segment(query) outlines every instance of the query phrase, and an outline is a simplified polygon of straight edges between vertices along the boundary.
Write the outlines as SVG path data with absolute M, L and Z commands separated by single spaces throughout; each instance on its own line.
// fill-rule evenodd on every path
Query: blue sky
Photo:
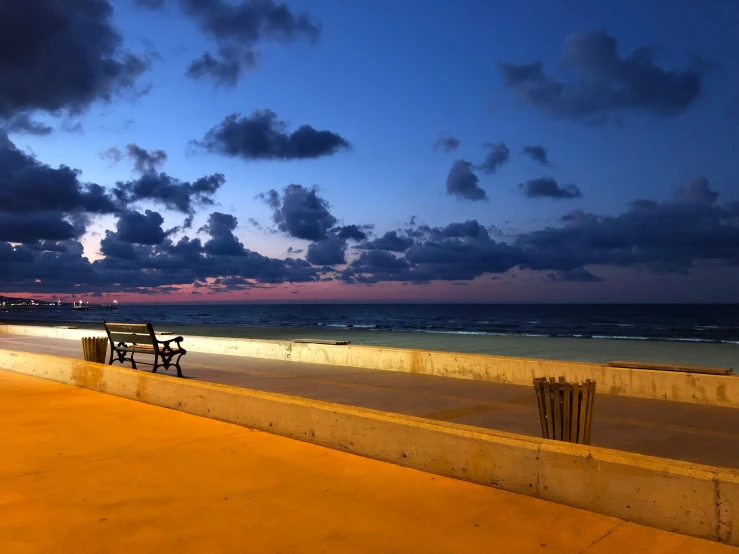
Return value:
M 513 242 L 519 234 L 562 225 L 561 217 L 575 209 L 603 216 L 618 216 L 636 199 L 673 200 L 675 189 L 703 176 L 723 203 L 739 200 L 739 72 L 732 56 L 739 51 L 739 10 L 735 2 L 678 0 L 580 2 L 388 1 L 294 0 L 287 4 L 293 13 L 305 12 L 322 27 L 318 40 L 258 41 L 260 60 L 231 87 L 185 76 L 187 64 L 206 50 L 214 50 L 215 40 L 172 0 L 161 10 L 149 10 L 128 1 L 115 1 L 111 22 L 120 33 L 125 50 L 148 56 L 152 66 L 135 83 L 141 95 L 130 89 L 89 104 L 81 115 L 34 111 L 35 118 L 59 129 L 62 122 L 81 123 L 82 132 L 57 131 L 41 136 L 9 132 L 13 144 L 54 168 L 62 164 L 83 171 L 80 180 L 109 187 L 134 178 L 128 159 L 115 163 L 99 155 L 108 149 L 134 143 L 147 150 L 163 149 L 169 157 L 162 170 L 182 180 L 194 180 L 206 174 L 224 173 L 226 182 L 213 197 L 214 209 L 238 217 L 236 235 L 246 248 L 271 258 L 285 258 L 288 247 L 305 249 L 310 242 L 280 231 L 273 219 L 273 209 L 255 196 L 290 184 L 317 185 L 338 225 L 373 224 L 375 237 L 396 229 L 407 229 L 411 217 L 432 228 L 473 219 L 503 231 L 497 240 Z M 675 115 L 665 116 L 637 108 L 616 110 L 617 121 L 599 125 L 549 114 L 520 100 L 503 82 L 497 64 L 541 62 L 545 73 L 565 81 L 576 78 L 576 70 L 561 63 L 565 39 L 572 33 L 604 32 L 618 41 L 618 54 L 624 58 L 640 47 L 653 47 L 655 65 L 667 71 L 695 69 L 700 73 L 700 93 Z M 203 151 L 191 145 L 230 113 L 248 114 L 270 108 L 294 130 L 302 124 L 336 133 L 351 143 L 351 148 L 314 159 L 275 160 L 234 158 Z M 492 175 L 476 172 L 489 201 L 476 202 L 448 195 L 445 182 L 455 160 L 481 164 L 485 156 L 484 144 L 500 142 L 510 148 L 510 159 Z M 531 280 L 531 289 L 518 288 L 517 298 L 556 299 L 563 289 L 574 299 L 580 286 L 588 299 L 614 300 L 615 290 L 606 277 L 615 271 L 606 264 L 598 270 L 587 268 L 607 282 L 566 283 L 567 279 Z M 682 289 L 707 284 L 735 270 L 723 268 L 696 279 L 701 270 L 649 274 L 638 297 L 647 301 L 663 279 L 678 280 L 673 299 L 680 300 Z M 527 198 L 518 188 L 519 184 L 543 176 L 580 187 L 581 198 Z M 116 225 L 116 212 L 94 218 L 80 239 L 89 260 L 101 259 L 100 238 Z M 158 210 L 168 228 L 182 223 L 183 215 L 144 199 L 136 208 Z M 552 164 L 544 168 L 522 153 L 524 146 L 543 145 Z M 431 148 L 435 140 L 446 133 L 462 141 L 453 153 Z M 457 294 L 452 287 L 431 282 L 420 286 L 450 298 Z M 189 237 L 207 222 L 211 208 L 197 211 Z M 344 281 L 341 295 L 351 298 L 351 281 Z M 315 285 L 329 298 L 332 284 Z M 349 246 L 347 263 L 360 252 Z M 255 218 L 263 231 L 246 223 Z M 248 295 L 243 288 L 229 293 Z

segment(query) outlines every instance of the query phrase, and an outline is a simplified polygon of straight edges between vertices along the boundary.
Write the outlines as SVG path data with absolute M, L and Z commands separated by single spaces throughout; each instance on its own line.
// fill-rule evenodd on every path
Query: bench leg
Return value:
M 130 358 L 132 369 L 137 369 L 136 363 L 133 356 L 135 355 L 132 353 Z
M 159 365 L 158 357 L 159 356 L 155 354 L 154 364 L 152 369 L 152 373 L 156 373 L 157 370 Z M 166 367 L 165 368 L 166 370 Z
M 183 377 L 183 376 L 180 365 L 179 364 L 180 359 L 184 353 L 184 352 L 179 354 L 174 364 L 175 368 L 176 368 L 178 377 Z

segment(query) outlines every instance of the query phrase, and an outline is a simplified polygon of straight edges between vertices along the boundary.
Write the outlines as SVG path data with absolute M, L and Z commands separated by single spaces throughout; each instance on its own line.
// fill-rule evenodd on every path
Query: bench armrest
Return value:
M 181 336 L 179 336 L 174 338 L 165 340 L 161 340 L 157 339 L 158 344 L 168 344 L 173 342 L 177 342 L 178 343 L 183 341 L 185 339 Z

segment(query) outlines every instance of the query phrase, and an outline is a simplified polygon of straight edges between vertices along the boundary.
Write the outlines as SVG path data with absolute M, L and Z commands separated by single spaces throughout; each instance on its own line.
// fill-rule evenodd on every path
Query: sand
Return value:
M 707 366 L 739 369 L 739 345 L 684 342 L 666 342 L 631 340 L 475 335 L 407 332 L 373 331 L 349 329 L 249 327 L 245 326 L 191 325 L 175 325 L 153 322 L 157 331 L 170 331 L 183 335 L 209 336 L 274 340 L 290 340 L 304 338 L 346 340 L 356 344 L 427 350 L 433 350 L 535 358 L 603 363 L 616 360 L 622 360 Z M 71 325 L 81 328 L 102 329 L 102 323 L 43 321 L 6 321 L 22 325 L 37 325 L 48 326 Z

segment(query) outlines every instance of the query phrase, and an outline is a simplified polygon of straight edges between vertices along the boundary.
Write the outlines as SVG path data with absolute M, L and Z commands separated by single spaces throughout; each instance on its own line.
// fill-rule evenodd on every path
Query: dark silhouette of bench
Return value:
M 184 340 L 181 336 L 166 340 L 158 339 L 151 323 L 140 324 L 104 323 L 104 327 L 110 342 L 111 350 L 109 366 L 116 360 L 121 364 L 126 361 L 130 361 L 133 369 L 137 369 L 137 361 L 133 359 L 135 354 L 146 354 L 154 356 L 154 363 L 138 361 L 138 364 L 153 365 L 152 373 L 156 373 L 158 368 L 162 367 L 167 371 L 172 365 L 176 368 L 178 377 L 183 377 L 179 363 L 181 357 L 187 353 L 180 343 Z

